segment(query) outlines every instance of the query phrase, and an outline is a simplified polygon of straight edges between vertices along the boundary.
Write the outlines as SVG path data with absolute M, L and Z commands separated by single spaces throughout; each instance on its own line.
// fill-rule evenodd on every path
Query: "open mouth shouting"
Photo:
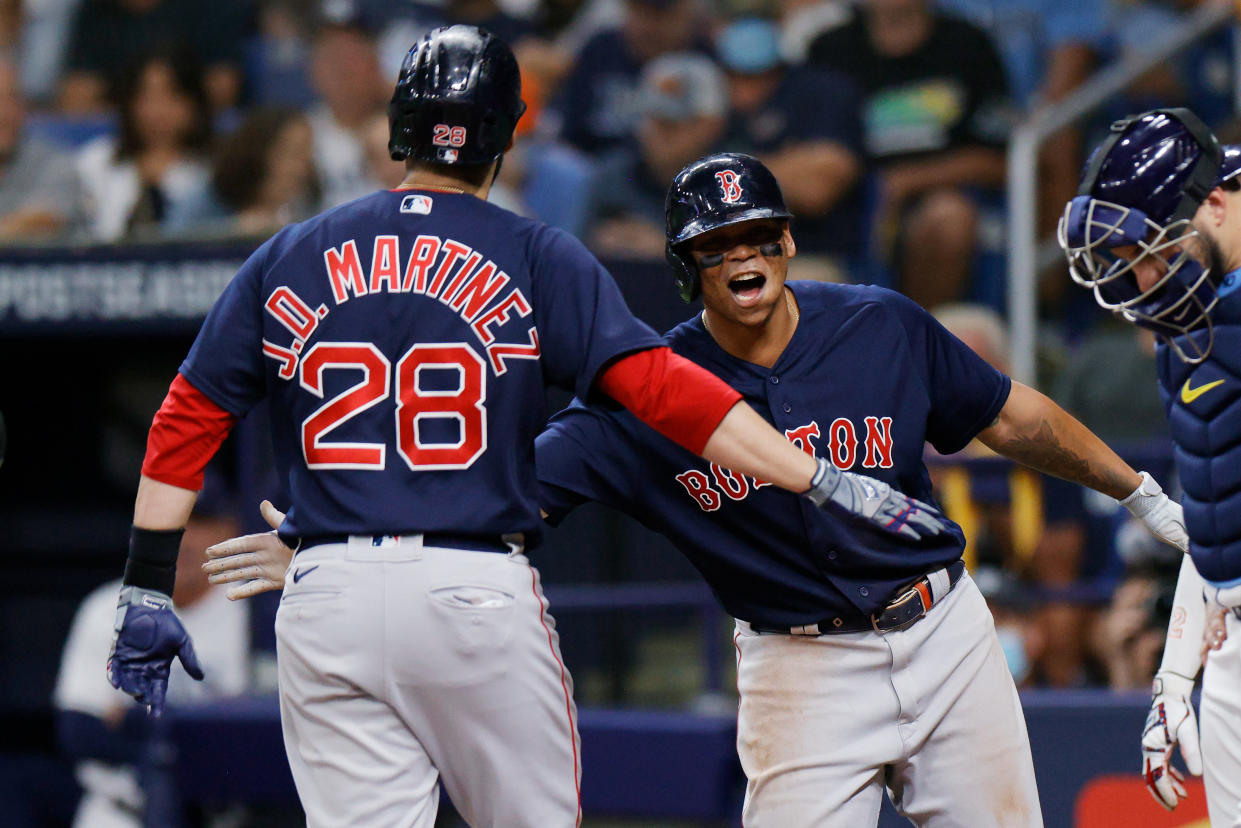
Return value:
M 733 276 L 728 283 L 728 288 L 741 306 L 748 306 L 754 304 L 761 298 L 763 290 L 767 282 L 767 278 L 764 274 L 754 271 L 746 271 Z

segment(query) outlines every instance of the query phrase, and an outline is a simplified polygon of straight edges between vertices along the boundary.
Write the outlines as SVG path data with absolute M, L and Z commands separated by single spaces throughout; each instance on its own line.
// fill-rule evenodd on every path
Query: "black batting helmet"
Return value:
M 516 125 L 526 108 L 521 98 L 521 83 L 517 61 L 508 45 L 485 30 L 469 25 L 455 25 L 433 29 L 412 47 L 405 58 L 388 110 L 390 129 L 389 149 L 393 160 L 414 159 L 450 165 L 479 165 L 494 162 L 507 148 Z
M 686 249 L 687 243 L 699 235 L 730 224 L 758 219 L 789 219 L 792 215 L 787 209 L 779 186 L 774 176 L 756 157 L 736 153 L 719 153 L 695 161 L 677 173 L 667 195 L 665 205 L 666 231 L 666 257 L 674 269 L 676 283 L 683 299 L 689 303 L 700 293 L 700 281 L 696 266 Z

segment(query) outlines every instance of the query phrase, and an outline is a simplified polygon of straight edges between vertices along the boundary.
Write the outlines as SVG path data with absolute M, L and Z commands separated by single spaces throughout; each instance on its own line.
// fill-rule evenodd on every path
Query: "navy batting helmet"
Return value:
M 1236 159 L 1226 159 L 1217 139 L 1191 111 L 1182 108 L 1153 110 L 1112 124 L 1110 136 L 1091 154 L 1077 196 L 1069 204 L 1058 226 L 1058 239 L 1068 258 L 1071 276 L 1077 283 L 1092 290 L 1099 305 L 1167 338 L 1182 360 L 1200 361 L 1211 346 L 1192 343 L 1196 353 L 1191 359 L 1174 339 L 1202 326 L 1210 327 L 1209 313 L 1217 299 L 1209 268 L 1190 255 L 1191 241 L 1200 235 L 1191 220 L 1211 189 L 1236 174 Z M 1143 290 L 1133 269 L 1140 262 L 1149 262 L 1161 276 Z M 1133 252 L 1122 257 L 1114 251 L 1121 246 Z
M 675 177 L 665 200 L 666 236 L 666 257 L 674 269 L 676 283 L 683 299 L 689 303 L 699 294 L 701 285 L 696 265 L 686 250 L 687 243 L 699 235 L 731 224 L 758 219 L 790 219 L 792 214 L 787 210 L 779 185 L 774 176 L 758 159 L 745 154 L 720 153 L 697 160 L 680 171 Z
M 521 98 L 520 72 L 512 50 L 501 40 L 474 25 L 455 25 L 433 29 L 412 47 L 405 58 L 388 110 L 390 127 L 389 149 L 393 160 L 415 159 L 443 164 L 476 165 L 492 163 L 507 149 L 516 125 L 526 108 Z

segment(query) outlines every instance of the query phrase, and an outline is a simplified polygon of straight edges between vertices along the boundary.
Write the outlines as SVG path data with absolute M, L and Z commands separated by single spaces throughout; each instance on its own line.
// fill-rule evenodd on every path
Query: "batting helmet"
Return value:
M 492 163 L 507 149 L 516 125 L 526 108 L 521 98 L 521 82 L 517 61 L 508 45 L 485 30 L 469 25 L 455 25 L 433 29 L 411 48 L 404 60 L 388 110 L 390 129 L 389 149 L 393 160 L 414 159 L 451 165 L 476 165 Z
M 1174 339 L 1205 325 L 1210 329 L 1209 313 L 1218 299 L 1209 269 L 1189 254 L 1189 241 L 1200 235 L 1191 220 L 1211 189 L 1236 174 L 1237 159 L 1226 160 L 1216 137 L 1190 110 L 1179 108 L 1153 110 L 1112 124 L 1110 136 L 1091 154 L 1076 197 L 1069 203 L 1058 225 L 1058 239 L 1068 258 L 1071 276 L 1077 283 L 1092 290 L 1099 305 L 1167 338 L 1182 359 L 1196 362 L 1204 358 L 1211 345 L 1191 344 L 1196 353 L 1191 359 Z M 1162 275 L 1154 284 L 1142 289 L 1135 276 L 1134 266 L 1143 259 L 1152 263 Z M 1136 252 L 1122 257 L 1113 251 L 1120 246 L 1132 247 Z
M 698 296 L 701 285 L 696 265 L 686 248 L 689 241 L 700 235 L 730 224 L 758 219 L 788 219 L 793 216 L 787 209 L 779 186 L 774 176 L 758 159 L 745 154 L 719 153 L 695 161 L 680 171 L 675 177 L 665 200 L 666 236 L 666 257 L 675 270 L 675 280 L 681 296 L 688 303 Z

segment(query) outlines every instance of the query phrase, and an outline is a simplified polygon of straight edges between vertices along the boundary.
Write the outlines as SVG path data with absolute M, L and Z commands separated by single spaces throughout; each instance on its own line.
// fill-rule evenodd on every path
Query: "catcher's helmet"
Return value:
M 1210 330 L 1209 313 L 1218 299 L 1210 272 L 1187 251 L 1199 234 L 1191 219 L 1211 189 L 1236 174 L 1236 158 L 1226 159 L 1217 139 L 1191 111 L 1180 108 L 1153 110 L 1112 124 L 1110 136 L 1095 150 L 1087 164 L 1077 196 L 1067 206 L 1058 226 L 1058 239 L 1068 258 L 1071 277 L 1079 284 L 1092 290 L 1098 304 L 1168 339 L 1182 360 L 1197 362 L 1204 358 L 1211 345 L 1191 342 L 1195 356 L 1189 357 L 1175 339 L 1205 325 Z M 1162 274 L 1156 283 L 1142 290 L 1135 276 L 1134 266 L 1145 259 Z M 1137 252 L 1123 258 L 1113 251 L 1120 246 L 1132 246 Z
M 699 295 L 701 285 L 696 265 L 686 249 L 687 243 L 699 235 L 730 224 L 758 219 L 790 219 L 792 214 L 787 210 L 779 185 L 774 176 L 758 159 L 745 154 L 720 153 L 696 160 L 677 174 L 668 192 L 665 203 L 666 233 L 666 257 L 674 269 L 676 283 L 683 299 L 688 303 Z
M 389 149 L 393 160 L 414 159 L 452 165 L 478 165 L 492 163 L 505 152 L 516 125 L 526 108 L 521 98 L 520 72 L 515 56 L 504 42 L 477 26 L 454 25 L 434 29 L 423 36 L 406 54 L 388 110 L 390 129 Z

